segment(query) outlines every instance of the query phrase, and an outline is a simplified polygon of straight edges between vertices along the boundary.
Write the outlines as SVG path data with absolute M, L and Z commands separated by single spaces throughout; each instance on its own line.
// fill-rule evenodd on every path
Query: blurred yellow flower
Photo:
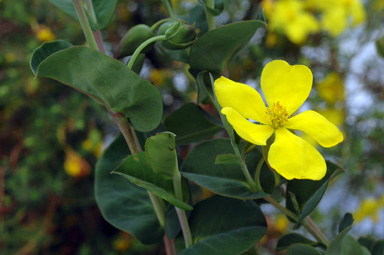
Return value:
M 90 171 L 90 166 L 88 162 L 84 159 L 77 153 L 74 151 L 68 149 L 66 152 L 64 164 L 64 168 L 67 174 L 72 177 L 83 177 L 88 176 L 88 175 Z
M 275 227 L 277 231 L 281 233 L 285 233 L 287 230 L 289 225 L 289 221 L 285 215 L 283 214 L 279 214 L 276 216 L 275 223 Z
M 313 78 L 311 70 L 301 64 L 292 66 L 281 60 L 276 60 L 267 64 L 261 73 L 261 86 L 269 107 L 266 107 L 259 93 L 252 88 L 244 84 L 234 82 L 224 77 L 217 79 L 214 84 L 215 92 L 218 102 L 222 108 L 221 113 L 225 115 L 228 121 L 240 137 L 256 145 L 266 145 L 267 140 L 275 133 L 275 138 L 268 152 L 267 160 L 270 166 L 286 179 L 304 179 L 319 180 L 324 177 L 326 170 L 325 160 L 315 148 L 305 141 L 292 133 L 288 129 L 300 130 L 310 135 L 323 147 L 333 147 L 344 139 L 338 128 L 317 112 L 309 110 L 289 118 L 306 100 L 311 90 Z M 258 121 L 259 125 L 248 120 Z
M 379 218 L 378 216 L 378 212 L 383 206 L 384 208 L 384 195 L 381 199 L 377 199 L 371 198 L 365 199 L 361 202 L 360 206 L 353 214 L 353 216 L 356 222 L 362 221 L 362 220 L 366 218 L 370 218 L 375 222 L 377 222 Z
M 330 72 L 324 79 L 318 83 L 317 89 L 320 97 L 328 103 L 333 104 L 338 101 L 343 101 L 345 98 L 344 80 L 341 78 L 339 74 L 335 72 Z
M 270 26 L 270 31 L 279 31 L 285 34 L 291 42 L 298 44 L 304 43 L 307 38 L 309 34 L 318 32 L 319 28 L 319 25 L 314 16 L 309 12 L 304 9 L 305 6 L 303 1 L 297 0 L 285 0 L 277 1 L 273 3 L 271 0 L 267 0 L 262 2 L 266 17 L 269 21 L 268 25 Z
M 37 39 L 42 42 L 46 42 L 55 40 L 55 36 L 52 32 L 50 28 L 46 27 L 47 26 L 40 25 L 40 26 L 37 30 L 36 35 Z
M 9 63 L 11 63 L 15 61 L 16 57 L 14 53 L 13 52 L 9 52 L 5 54 L 5 60 Z
M 324 116 L 327 119 L 332 123 L 335 125 L 340 127 L 345 121 L 345 112 L 341 109 L 331 108 L 328 108 L 324 109 L 317 109 L 317 112 Z

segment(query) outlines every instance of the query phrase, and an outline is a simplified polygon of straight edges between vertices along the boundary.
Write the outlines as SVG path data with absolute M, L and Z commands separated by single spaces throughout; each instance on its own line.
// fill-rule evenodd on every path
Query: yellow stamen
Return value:
M 280 102 L 277 102 L 273 104 L 272 107 L 267 107 L 265 118 L 274 129 L 279 129 L 277 128 L 283 127 L 286 122 L 289 115 L 286 109 L 287 108 L 282 106 L 278 103 Z

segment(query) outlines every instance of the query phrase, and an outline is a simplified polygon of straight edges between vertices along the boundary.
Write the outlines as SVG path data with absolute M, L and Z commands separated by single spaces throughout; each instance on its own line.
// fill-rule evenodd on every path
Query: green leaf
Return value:
M 127 157 L 112 173 L 118 174 L 122 176 L 130 181 L 136 185 L 150 191 L 157 196 L 180 208 L 184 210 L 192 210 L 193 208 L 189 205 L 175 198 L 173 184 L 172 180 L 166 179 L 161 175 L 154 172 L 147 162 L 146 156 L 144 152 L 140 152 L 136 155 Z
M 372 251 L 373 248 L 376 241 L 375 239 L 368 237 L 359 237 L 358 241 L 360 244 L 361 245 L 365 247 L 370 251 Z M 381 253 L 380 255 L 382 255 Z
M 196 6 L 189 10 L 188 17 L 186 17 L 187 22 L 190 24 L 194 24 L 196 30 L 198 30 L 200 35 L 201 35 L 207 32 L 208 30 L 208 25 L 206 17 L 205 10 L 203 6 L 199 4 L 196 5 Z
M 342 255 L 343 240 L 348 234 L 352 226 L 349 226 L 341 232 L 333 239 L 324 255 Z
M 121 230 L 129 233 L 144 244 L 151 244 L 160 242 L 163 238 L 164 232 L 159 223 L 146 190 L 128 182 L 120 176 L 110 174 L 110 172 L 120 164 L 129 153 L 129 151 L 124 138 L 120 135 L 105 151 L 103 155 L 96 164 L 95 183 L 95 195 L 98 206 L 104 218 L 112 225 Z
M 196 78 L 196 82 L 198 90 L 198 97 L 197 102 L 198 104 L 202 103 L 208 98 L 210 94 L 212 95 L 210 80 L 209 73 L 205 71 L 202 71 L 198 73 Z M 209 87 L 208 85 L 209 83 Z
M 276 249 L 278 251 L 284 250 L 286 249 L 293 244 L 303 244 L 311 246 L 314 246 L 318 244 L 318 243 L 314 241 L 309 239 L 302 235 L 297 233 L 289 233 L 280 238 L 278 241 Z
M 206 33 L 197 40 L 191 47 L 190 60 L 190 64 L 192 68 L 213 72 L 218 74 L 222 73 L 230 59 L 239 51 L 246 46 L 257 30 L 259 28 L 265 25 L 264 22 L 251 20 L 249 21 L 243 21 L 229 24 Z
M 219 121 L 214 117 L 206 112 L 194 103 L 189 103 L 184 105 L 180 108 L 174 112 L 165 120 L 164 124 L 167 130 L 171 131 L 172 133 L 176 134 L 176 144 L 180 145 L 184 145 L 188 144 L 212 137 L 213 135 L 222 130 Z
M 164 132 L 148 138 L 145 145 L 145 150 L 147 158 L 154 172 L 162 175 L 164 179 L 171 179 L 179 173 L 178 166 L 176 150 L 175 145 L 175 135 L 170 132 Z
M 354 221 L 353 216 L 351 213 L 346 213 L 343 217 L 339 225 L 339 233 L 341 232 L 348 227 L 352 225 Z
M 241 162 L 241 158 L 239 156 L 232 154 L 221 154 L 223 155 L 218 155 L 215 160 L 215 164 L 240 164 Z
M 287 255 L 321 255 L 322 253 L 318 250 L 308 245 L 302 244 L 294 244 L 290 246 L 287 252 Z
M 43 44 L 34 50 L 30 63 L 30 66 L 34 74 L 35 75 L 36 75 L 37 69 L 41 62 L 54 53 L 58 52 L 58 51 L 66 49 L 73 46 L 73 45 L 63 40 L 55 40 L 57 41 L 47 42 L 43 43 Z
M 340 255 L 352 255 L 350 254 L 357 255 L 364 255 L 363 250 L 359 243 L 353 237 L 349 235 L 348 235 L 343 239 L 342 246 L 342 247 Z
M 120 62 L 109 57 L 95 50 L 85 47 L 74 47 L 57 52 L 51 55 L 41 62 L 37 70 L 37 76 L 53 78 L 82 92 L 92 97 L 103 104 L 112 112 L 120 112 L 126 116 L 137 130 L 145 132 L 156 128 L 160 123 L 162 112 L 162 99 L 159 90 L 150 84 Z
M 180 62 L 187 63 L 189 62 L 189 56 L 190 48 L 182 49 L 173 49 L 173 50 L 165 48 L 165 47 L 160 44 L 158 44 L 160 50 L 162 54 L 172 59 Z
M 319 181 L 305 180 L 298 180 L 296 179 L 288 181 L 287 188 L 287 193 L 291 193 L 294 194 L 298 204 L 300 210 L 297 211 L 291 198 L 291 196 L 286 196 L 286 208 L 300 215 L 298 222 L 299 223 L 314 210 L 322 198 L 327 188 L 329 180 L 336 177 L 336 176 L 344 171 L 340 167 L 336 165 L 331 162 L 327 161 L 327 172 L 323 179 Z
M 183 176 L 192 181 L 218 194 L 225 196 L 243 199 L 255 199 L 269 196 L 269 194 L 262 192 L 252 192 L 239 165 L 219 164 L 215 164 L 215 160 L 218 155 L 234 153 L 229 139 L 215 139 L 203 142 L 194 147 L 189 153 L 182 165 L 181 171 Z M 254 150 L 247 155 L 246 162 L 251 175 L 252 177 L 255 172 L 257 164 L 262 156 L 258 150 Z
M 210 8 L 206 3 L 206 0 L 198 0 L 198 2 L 204 6 L 212 15 L 216 16 L 220 15 L 224 8 L 224 1 L 222 0 L 215 0 L 214 3 L 214 8 Z
M 235 255 L 244 252 L 260 240 L 265 233 L 266 229 L 266 221 L 264 216 L 257 204 L 251 201 L 244 201 L 218 196 L 214 196 L 196 204 L 189 219 L 189 223 L 193 240 L 193 245 L 189 248 L 184 250 L 179 253 L 181 255 L 194 255 L 198 254 L 221 255 Z
M 384 253 L 384 240 L 378 240 L 378 242 L 377 240 L 373 246 L 372 251 L 372 255 L 383 255 Z
M 97 22 L 95 25 L 88 15 L 88 20 L 93 30 L 103 29 L 107 26 L 111 19 L 114 14 L 116 8 L 117 0 L 92 0 L 93 5 L 95 14 L 96 16 Z M 74 18 L 78 20 L 77 15 L 72 3 L 72 0 L 50 0 L 48 1 L 57 7 Z

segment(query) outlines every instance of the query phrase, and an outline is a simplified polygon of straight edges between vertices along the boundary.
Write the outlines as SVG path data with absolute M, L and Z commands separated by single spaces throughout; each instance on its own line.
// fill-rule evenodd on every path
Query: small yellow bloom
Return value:
M 265 14 L 269 21 L 268 25 L 270 26 L 270 31 L 279 31 L 285 34 L 291 42 L 298 44 L 304 43 L 309 34 L 317 32 L 319 30 L 319 26 L 317 21 L 313 15 L 305 10 L 303 1 L 295 0 L 283 0 L 275 2 L 274 5 L 271 1 L 263 0 L 263 6 L 265 9 Z
M 39 29 L 37 31 L 36 36 L 39 41 L 46 42 L 55 40 L 55 36 L 52 32 L 51 29 L 42 25 L 41 25 Z
M 90 171 L 90 166 L 88 162 L 84 159 L 77 153 L 76 152 L 71 150 L 67 150 L 66 153 L 64 165 L 64 168 L 67 174 L 72 177 L 84 177 L 89 175 Z
M 298 65 L 291 66 L 287 62 L 280 60 L 275 60 L 266 65 L 261 75 L 261 86 L 269 108 L 264 103 L 259 93 L 251 87 L 244 84 L 234 82 L 224 77 L 217 79 L 214 84 L 215 92 L 218 102 L 222 108 L 221 112 L 225 115 L 228 121 L 240 137 L 256 145 L 266 145 L 267 140 L 275 133 L 275 138 L 270 148 L 267 160 L 270 166 L 286 179 L 306 179 L 319 180 L 323 178 L 326 172 L 326 164 L 324 159 L 314 147 L 287 129 L 293 129 L 302 131 L 313 137 L 322 147 L 331 147 L 343 141 L 343 136 L 337 127 L 317 112 L 309 110 L 289 118 L 304 102 L 308 96 L 312 87 L 313 78 L 312 73 L 306 66 Z M 256 124 L 248 120 L 256 121 L 261 124 Z
M 334 72 L 330 72 L 322 81 L 320 81 L 317 87 L 318 92 L 321 98 L 325 100 L 328 104 L 333 104 L 338 101 L 343 101 L 345 97 L 344 81 L 343 80 L 338 73 Z
M 360 206 L 353 214 L 353 216 L 356 222 L 362 221 L 362 220 L 366 218 L 370 218 L 375 222 L 379 221 L 378 220 L 378 212 L 383 205 L 381 204 L 379 200 L 373 198 L 369 198 L 364 200 L 363 200 Z

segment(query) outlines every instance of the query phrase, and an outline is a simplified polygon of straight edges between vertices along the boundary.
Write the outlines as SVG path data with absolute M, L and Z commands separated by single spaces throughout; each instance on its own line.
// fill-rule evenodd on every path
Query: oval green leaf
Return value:
M 219 120 L 206 112 L 197 105 L 193 103 L 189 103 L 184 105 L 180 108 L 174 112 L 165 120 L 164 124 L 167 130 L 171 131 L 172 133 L 176 134 L 176 144 L 181 145 L 185 145 L 189 144 L 193 142 L 197 142 L 211 137 L 218 132 L 222 130 Z
M 264 197 L 270 195 L 264 192 L 253 192 L 250 188 L 245 178 L 239 165 L 227 164 L 215 164 L 215 160 L 218 155 L 234 153 L 229 139 L 214 139 L 199 144 L 192 149 L 184 161 L 181 170 L 183 176 L 192 181 L 218 194 L 225 196 L 243 199 L 255 199 Z M 252 177 L 255 172 L 257 164 L 262 156 L 258 150 L 253 150 L 247 155 L 246 162 L 251 175 Z
M 192 210 L 193 208 L 189 205 L 175 198 L 173 184 L 172 180 L 166 179 L 161 175 L 154 172 L 147 162 L 146 156 L 144 152 L 140 152 L 136 155 L 127 157 L 112 173 L 118 174 L 122 176 L 130 181 L 134 184 L 145 189 L 150 191 L 157 196 L 184 210 Z
M 287 255 L 321 255 L 322 253 L 318 250 L 308 245 L 302 244 L 294 244 L 290 246 L 287 252 Z
M 259 27 L 260 28 L 266 24 L 260 21 L 251 20 L 249 21 L 243 21 L 229 24 L 206 33 L 201 37 L 191 46 L 190 61 L 191 68 L 213 72 L 218 74 L 222 73 L 229 60 L 247 44 L 253 36 Z
M 137 130 L 145 132 L 155 129 L 159 125 L 162 114 L 162 99 L 159 90 L 140 77 L 134 72 L 126 67 L 124 64 L 88 47 L 74 47 L 57 52 L 51 55 L 41 62 L 37 70 L 37 76 L 42 77 L 48 77 L 57 80 L 82 92 L 94 98 L 105 105 L 111 112 L 120 112 L 126 116 Z
M 116 168 L 124 159 L 130 153 L 124 139 L 121 135 L 106 149 L 103 155 L 96 164 L 95 183 L 95 195 L 97 204 L 104 218 L 112 225 L 121 230 L 131 234 L 143 244 L 152 244 L 160 242 L 163 238 L 164 232 L 159 223 L 149 197 L 147 191 L 129 182 L 120 176 L 110 174 L 112 170 Z
M 51 55 L 61 50 L 63 50 L 73 46 L 73 45 L 63 40 L 55 40 L 57 41 L 47 42 L 43 43 L 43 44 L 34 50 L 30 63 L 30 66 L 34 74 L 36 75 L 37 69 L 41 62 Z
M 303 244 L 311 246 L 314 246 L 318 244 L 317 242 L 313 241 L 302 235 L 297 233 L 289 233 L 280 238 L 278 241 L 276 249 L 278 251 L 284 250 L 290 247 L 291 245 L 296 244 Z
M 190 216 L 189 221 L 191 232 L 193 239 L 193 245 L 189 248 L 184 250 L 179 253 L 181 255 L 194 255 L 198 254 L 221 255 L 233 255 L 240 254 L 248 249 L 261 239 L 265 233 L 267 227 L 265 217 L 257 205 L 252 201 L 243 201 L 236 199 L 227 198 L 219 196 L 214 196 L 196 204 Z

